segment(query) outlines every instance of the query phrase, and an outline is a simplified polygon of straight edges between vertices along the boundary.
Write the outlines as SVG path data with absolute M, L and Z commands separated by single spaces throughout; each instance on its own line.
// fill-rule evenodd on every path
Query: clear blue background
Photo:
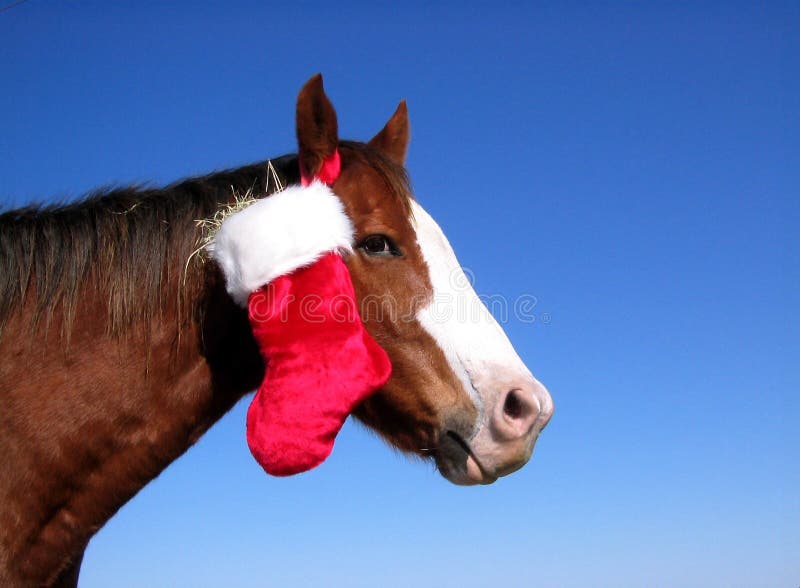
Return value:
M 304 80 L 321 70 L 344 136 L 366 140 L 381 127 L 401 98 L 408 98 L 413 134 L 408 164 L 419 198 L 441 223 L 483 294 L 537 296 L 536 323 L 509 322 L 505 327 L 526 362 L 551 391 L 558 409 L 528 468 L 487 488 L 449 486 L 431 466 L 402 458 L 358 424 L 347 424 L 330 459 L 316 471 L 291 479 L 269 479 L 252 460 L 244 443 L 244 401 L 184 456 L 138 495 L 92 540 L 84 561 L 81 586 L 599 586 L 796 587 L 800 584 L 799 217 L 800 8 L 797 3 L 501 3 L 127 2 L 32 0 L 0 13 L 0 198 L 5 207 L 58 197 L 70 199 L 99 184 L 164 181 L 294 151 L 294 98 Z

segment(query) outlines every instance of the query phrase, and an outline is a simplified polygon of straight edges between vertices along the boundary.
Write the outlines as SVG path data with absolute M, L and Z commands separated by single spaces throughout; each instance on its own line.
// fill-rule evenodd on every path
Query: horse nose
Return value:
M 550 420 L 554 409 L 552 400 L 547 389 L 529 374 L 505 379 L 503 386 L 495 379 L 495 390 L 506 390 L 490 394 L 476 431 L 470 439 L 458 437 L 459 425 L 451 425 L 447 433 L 456 439 L 455 446 L 462 453 L 454 452 L 467 462 L 449 463 L 447 453 L 439 457 L 440 468 L 450 480 L 461 484 L 490 483 L 519 469 L 529 461 L 540 433 Z
M 511 442 L 537 436 L 551 418 L 553 411 L 553 403 L 547 390 L 537 380 L 531 379 L 519 383 L 505 393 L 498 401 L 490 425 L 494 438 L 500 442 Z

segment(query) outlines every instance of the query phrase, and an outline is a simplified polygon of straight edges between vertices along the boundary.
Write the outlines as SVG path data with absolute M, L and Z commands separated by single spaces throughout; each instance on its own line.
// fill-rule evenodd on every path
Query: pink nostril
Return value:
M 507 378 L 497 382 L 494 394 L 490 396 L 491 403 L 487 408 L 481 427 L 470 442 L 470 449 L 475 460 L 480 462 L 482 468 L 496 476 L 505 475 L 518 469 L 527 462 L 530 457 L 539 434 L 553 414 L 553 403 L 546 388 L 533 377 Z
M 511 419 L 520 419 L 524 417 L 528 411 L 528 409 L 516 390 L 511 390 L 506 397 L 503 408 L 504 413 Z
M 536 438 L 549 419 L 552 412 L 552 402 L 546 389 L 535 380 L 514 382 L 505 393 L 496 396 L 496 403 L 492 409 L 489 425 L 489 429 L 495 442 L 502 443 L 521 442 L 526 448 Z M 517 451 L 511 447 L 508 451 Z
M 506 393 L 502 401 L 501 410 L 493 426 L 496 434 L 508 440 L 526 437 L 530 434 L 540 411 L 539 402 L 532 391 L 522 388 L 515 388 Z

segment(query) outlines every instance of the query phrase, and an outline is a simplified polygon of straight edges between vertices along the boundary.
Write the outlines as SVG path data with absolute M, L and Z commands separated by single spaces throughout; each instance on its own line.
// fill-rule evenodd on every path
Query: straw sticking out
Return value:
M 232 186 L 233 201 L 224 204 L 209 218 L 195 220 L 195 224 L 201 229 L 196 248 L 189 256 L 185 265 L 184 277 L 193 258 L 197 256 L 201 261 L 205 261 L 205 251 L 214 238 L 217 232 L 227 217 L 246 208 L 258 200 L 262 195 L 256 196 L 252 188 L 242 193 L 236 191 Z M 267 163 L 267 171 L 268 175 L 265 192 L 267 194 L 275 194 L 283 191 L 285 187 L 279 177 L 270 159 Z

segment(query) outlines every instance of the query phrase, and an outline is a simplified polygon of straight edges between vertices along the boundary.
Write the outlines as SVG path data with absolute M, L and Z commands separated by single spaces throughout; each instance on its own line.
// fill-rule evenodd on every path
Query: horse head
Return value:
M 312 178 L 334 151 L 341 154 L 341 173 L 331 187 L 341 201 L 355 229 L 355 248 L 345 260 L 352 278 L 361 315 L 368 331 L 390 356 L 393 374 L 387 384 L 357 408 L 355 416 L 401 450 L 433 458 L 444 477 L 457 484 L 489 483 L 522 467 L 530 459 L 536 439 L 553 414 L 552 398 L 521 361 L 504 332 L 475 293 L 442 230 L 411 194 L 404 164 L 409 138 L 409 125 L 406 105 L 403 101 L 383 129 L 366 144 L 339 140 L 336 113 L 323 88 L 321 76 L 315 76 L 302 88 L 297 101 L 297 131 L 301 174 Z

